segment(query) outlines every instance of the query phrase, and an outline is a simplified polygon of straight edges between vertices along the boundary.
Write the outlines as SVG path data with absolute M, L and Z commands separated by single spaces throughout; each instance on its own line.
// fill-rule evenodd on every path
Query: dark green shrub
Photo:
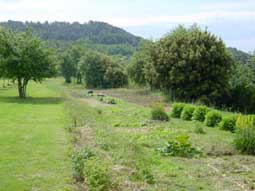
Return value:
M 228 131 L 234 132 L 236 128 L 236 123 L 237 117 L 235 116 L 227 116 L 226 118 L 225 116 L 219 124 L 220 129 Z
M 214 127 L 218 125 L 221 121 L 222 118 L 221 113 L 215 111 L 211 111 L 206 114 L 205 123 L 208 127 Z
M 191 119 L 193 115 L 193 113 L 195 109 L 195 107 L 190 105 L 186 105 L 183 109 L 181 115 L 181 119 L 186 120 L 191 120 Z
M 163 106 L 159 104 L 156 104 L 152 107 L 151 116 L 153 120 L 165 121 L 169 121 L 169 117 L 165 111 Z
M 192 120 L 203 122 L 204 122 L 205 118 L 206 115 L 209 110 L 207 107 L 203 106 L 199 106 L 197 107 L 196 107 L 193 113 Z
M 110 178 L 110 173 L 109 175 L 110 170 L 107 164 L 96 158 L 92 158 L 88 160 L 87 160 L 85 164 L 84 169 L 85 181 L 90 191 L 104 191 L 111 190 L 112 184 Z
M 240 152 L 252 155 L 255 155 L 255 129 L 254 127 L 252 128 L 238 128 L 236 135 L 236 137 L 234 141 L 236 149 L 242 151 Z
M 171 156 L 186 157 L 190 158 L 194 157 L 198 157 L 202 155 L 201 149 L 193 147 L 189 142 L 188 139 L 190 138 L 187 136 L 179 136 L 174 140 L 168 141 L 166 145 L 162 148 L 157 149 L 162 155 L 167 156 Z
M 182 117 L 181 116 L 182 111 L 185 106 L 185 104 L 181 103 L 174 103 L 172 106 L 172 108 L 171 117 L 178 118 Z

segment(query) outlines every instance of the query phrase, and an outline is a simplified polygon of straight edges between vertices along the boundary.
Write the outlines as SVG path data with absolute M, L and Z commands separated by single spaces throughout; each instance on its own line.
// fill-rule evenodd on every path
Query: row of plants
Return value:
M 237 115 L 222 115 L 222 113 L 216 110 L 201 105 L 197 106 L 189 104 L 180 103 L 176 103 L 172 105 L 172 108 L 171 117 L 178 118 L 189 121 L 192 120 L 201 122 L 205 123 L 206 126 L 211 127 L 215 127 L 219 126 L 221 128 L 220 129 L 229 131 L 234 132 L 236 129 L 236 123 Z
M 172 106 L 172 110 L 170 116 L 174 118 L 179 118 L 183 120 L 190 121 L 198 121 L 204 124 L 209 127 L 218 127 L 222 130 L 229 131 L 235 133 L 235 137 L 234 142 L 236 149 L 244 153 L 255 155 L 255 115 L 234 115 L 236 114 L 228 115 L 224 115 L 220 112 L 214 109 L 209 108 L 205 106 L 201 105 L 196 106 L 196 105 L 181 103 L 174 103 Z M 169 121 L 170 117 L 165 111 L 162 105 L 157 104 L 153 106 L 152 111 L 152 119 L 155 120 L 165 121 Z
M 203 122 L 206 126 L 210 127 L 214 127 L 218 126 L 220 129 L 236 133 L 235 137 L 234 142 L 236 149 L 243 153 L 255 155 L 255 115 L 228 115 L 224 116 L 221 112 L 211 109 L 205 106 L 196 106 L 188 104 L 180 103 L 174 103 L 171 115 L 173 117 L 180 118 L 184 120 L 193 120 Z

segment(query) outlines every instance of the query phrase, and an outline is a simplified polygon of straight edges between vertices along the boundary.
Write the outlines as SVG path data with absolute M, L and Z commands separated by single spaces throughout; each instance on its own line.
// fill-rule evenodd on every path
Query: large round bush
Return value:
M 205 123 L 208 127 L 214 127 L 216 126 L 221 122 L 222 118 L 221 114 L 219 112 L 213 111 L 211 111 L 206 114 Z
M 185 106 L 185 104 L 183 103 L 174 103 L 172 106 L 172 108 L 171 117 L 178 118 L 182 117 L 181 116 L 182 111 Z
M 199 106 L 197 107 L 196 107 L 193 113 L 192 121 L 193 120 L 203 122 L 204 122 L 205 118 L 206 115 L 209 110 L 206 106 Z
M 186 120 L 191 120 L 193 113 L 195 109 L 195 107 L 190 105 L 188 105 L 184 107 L 182 112 L 181 115 L 181 119 Z
M 219 125 L 220 129 L 228 131 L 234 132 L 236 128 L 236 121 L 237 117 L 235 116 L 226 116 L 228 117 L 224 117 L 220 123 Z

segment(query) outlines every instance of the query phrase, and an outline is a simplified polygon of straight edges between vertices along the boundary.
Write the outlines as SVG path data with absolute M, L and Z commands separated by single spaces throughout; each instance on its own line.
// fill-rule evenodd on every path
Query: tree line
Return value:
M 52 51 L 46 43 L 35 36 L 32 31 L 20 32 L 16 32 L 6 29 L 1 29 L 0 34 L 0 63 L 1 77 L 18 81 L 19 93 L 20 97 L 25 97 L 26 87 L 29 80 L 40 81 L 45 78 L 60 75 L 64 77 L 66 83 L 83 83 L 89 88 L 116 88 L 126 86 L 131 82 L 139 85 L 161 90 L 168 93 L 169 97 L 174 100 L 190 102 L 197 102 L 220 107 L 225 107 L 230 109 L 249 113 L 255 111 L 255 84 L 254 80 L 255 70 L 255 56 L 243 53 L 234 49 L 228 49 L 222 40 L 207 30 L 203 30 L 196 25 L 187 28 L 180 26 L 174 29 L 157 41 L 143 40 L 135 51 L 128 55 L 116 54 L 112 54 L 105 50 L 107 48 L 91 43 L 85 43 L 81 41 L 70 45 L 63 49 L 57 48 L 57 51 Z

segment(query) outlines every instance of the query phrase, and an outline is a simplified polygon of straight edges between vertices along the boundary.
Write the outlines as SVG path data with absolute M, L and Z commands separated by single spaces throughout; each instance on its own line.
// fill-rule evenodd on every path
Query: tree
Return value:
M 45 44 L 38 38 L 33 35 L 31 30 L 27 30 L 26 32 L 22 33 L 17 33 L 10 30 L 0 29 L 0 54 L 2 58 L 2 67 L 5 71 L 7 77 L 18 81 L 18 90 L 20 98 L 25 98 L 27 86 L 30 80 L 37 82 L 41 82 L 44 78 L 51 77 L 56 74 L 56 68 L 54 62 L 54 57 L 51 50 L 47 48 Z
M 232 109 L 247 113 L 254 113 L 255 109 L 255 56 L 251 56 L 246 62 L 242 63 L 235 63 L 230 81 L 230 95 L 228 106 L 230 106 Z
M 88 88 L 102 88 L 106 86 L 106 84 L 104 78 L 105 68 L 103 64 L 102 63 L 102 55 L 98 53 L 91 51 L 89 52 L 87 52 L 85 56 L 82 57 L 79 64 L 81 65 L 81 69 L 83 74 L 84 80 Z
M 212 101 L 217 101 L 223 94 L 227 92 L 228 86 L 228 78 L 229 80 L 232 64 L 232 60 L 226 49 L 225 45 L 222 40 L 211 34 L 207 30 L 203 31 L 194 24 L 192 27 L 187 29 L 182 26 L 181 25 L 154 44 L 150 49 L 150 59 L 146 67 L 146 78 L 153 87 L 164 89 L 171 90 L 176 97 L 187 100 L 194 100 L 204 96 L 207 96 Z
M 62 74 L 65 79 L 66 84 L 67 83 L 71 83 L 73 75 L 74 77 L 76 73 L 76 69 L 75 66 L 72 61 L 71 56 L 67 53 L 66 52 L 63 56 L 62 62 L 60 67 L 61 71 Z
M 127 76 L 124 69 L 122 65 L 112 58 L 94 51 L 91 51 L 86 53 L 86 55 L 82 57 L 79 63 L 81 67 L 81 69 L 85 83 L 86 83 L 87 87 L 92 88 L 114 88 L 121 87 L 127 84 L 128 83 Z
M 149 52 L 151 45 L 152 47 L 153 42 L 149 41 L 142 41 L 139 46 L 138 51 L 132 56 L 131 61 L 128 68 L 128 73 L 131 79 L 132 80 L 137 84 L 141 85 L 145 85 L 146 84 L 145 71 L 145 67 L 146 65 L 149 61 L 150 52 Z

